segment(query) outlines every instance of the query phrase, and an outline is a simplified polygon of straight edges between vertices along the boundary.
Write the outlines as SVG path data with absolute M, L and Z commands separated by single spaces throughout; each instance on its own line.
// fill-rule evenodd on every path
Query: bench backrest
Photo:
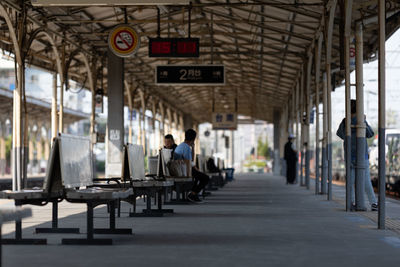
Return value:
M 122 173 L 125 180 L 128 178 L 124 173 L 127 169 L 126 170 L 127 166 L 129 171 L 128 174 L 129 178 L 132 179 L 144 179 L 145 177 L 145 173 L 144 152 L 143 148 L 141 145 L 131 144 L 127 144 L 125 147 L 125 153 Z
M 164 148 L 160 149 L 160 155 L 159 159 L 161 164 L 162 165 L 158 167 L 159 172 L 157 175 L 157 176 L 162 177 L 169 177 L 170 175 L 170 173 L 167 165 L 170 160 L 171 160 L 172 154 L 172 149 L 169 149 Z
M 217 165 L 218 169 L 222 170 L 223 168 L 224 170 L 224 164 L 223 159 L 219 158 L 217 158 Z
M 94 177 L 93 172 L 91 146 L 91 142 L 89 138 L 64 134 L 60 134 L 53 142 L 43 187 L 45 192 L 54 192 L 60 190 L 63 188 L 70 188 L 92 186 Z
M 204 170 L 206 173 L 210 173 L 211 171 L 208 167 L 208 162 L 211 157 L 205 157 L 204 160 Z
M 151 175 L 157 175 L 158 169 L 159 160 L 158 156 L 149 156 L 147 161 L 148 167 L 148 174 Z
M 91 147 L 91 142 L 89 138 L 77 136 L 63 134 L 58 137 L 60 142 L 60 151 L 61 173 L 62 180 L 64 188 L 70 188 L 88 186 L 92 186 L 94 177 L 93 172 L 93 166 Z

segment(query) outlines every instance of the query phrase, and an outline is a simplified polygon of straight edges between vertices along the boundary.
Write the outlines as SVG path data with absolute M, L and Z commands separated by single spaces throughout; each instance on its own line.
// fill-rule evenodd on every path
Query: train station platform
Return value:
M 334 201 L 327 201 L 326 196 L 315 195 L 313 190 L 307 190 L 297 185 L 286 185 L 283 177 L 266 174 L 244 174 L 235 176 L 235 181 L 216 191 L 201 204 L 180 206 L 174 206 L 175 215 L 158 218 L 130 218 L 126 215 L 130 207 L 124 204 L 122 216 L 117 221 L 118 227 L 132 227 L 134 236 L 113 236 L 114 246 L 60 246 L 60 239 L 66 235 L 42 235 L 48 238 L 49 245 L 41 246 L 3 246 L 3 266 L 73 266 L 186 266 L 369 266 L 398 265 L 400 258 L 400 236 L 398 232 L 390 230 L 377 230 L 373 212 L 345 213 L 339 186 L 333 187 L 336 193 Z M 60 203 L 60 226 L 70 227 L 80 226 L 85 233 L 85 205 Z M 34 226 L 41 225 L 50 225 L 51 205 L 43 207 L 32 207 L 34 216 L 23 221 L 25 237 L 33 236 Z M 95 214 L 97 226 L 106 226 L 108 222 L 105 206 L 95 209 Z M 11 234 L 14 228 L 12 224 L 3 225 L 3 236 Z M 400 202 L 393 200 L 392 205 L 400 207 Z

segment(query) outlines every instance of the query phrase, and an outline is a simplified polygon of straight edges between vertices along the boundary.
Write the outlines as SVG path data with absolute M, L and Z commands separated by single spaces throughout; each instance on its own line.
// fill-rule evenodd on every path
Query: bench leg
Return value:
M 22 224 L 21 220 L 17 220 L 15 223 L 16 229 L 15 234 L 15 238 L 5 238 L 1 240 L 1 244 L 12 245 L 46 245 L 47 243 L 47 239 L 42 239 L 26 238 L 22 238 Z
M 162 207 L 163 199 L 162 197 L 164 189 L 160 189 L 156 194 L 157 194 L 157 209 L 151 209 L 151 212 L 154 213 L 160 213 L 164 214 L 167 213 L 171 214 L 175 212 L 174 211 L 173 209 L 163 209 Z M 145 209 L 143 211 L 144 213 L 148 211 L 149 210 Z
M 20 220 L 16 220 L 15 223 L 15 238 L 9 238 L 1 239 L 1 244 L 20 245 L 46 245 L 47 243 L 47 239 L 40 239 L 26 238 L 22 238 L 22 221 Z M 21 204 L 16 201 L 15 200 L 15 205 L 17 206 L 21 206 Z
M 86 239 L 62 239 L 62 244 L 65 245 L 112 245 L 112 239 L 102 239 L 94 238 L 94 221 L 93 223 L 94 218 L 93 213 L 94 207 L 93 203 L 89 201 L 88 203 L 87 201 L 87 235 Z
M 176 199 L 172 199 L 172 196 L 169 202 L 164 202 L 164 205 L 187 205 L 192 203 L 186 199 L 185 193 L 183 189 L 181 184 L 176 184 L 175 187 L 176 195 Z M 171 195 L 173 194 L 172 192 Z M 182 199 L 181 197 L 182 195 Z
M 98 228 L 94 229 L 94 233 L 97 234 L 132 234 L 132 229 L 126 228 L 128 229 L 123 229 L 121 228 L 117 229 L 116 226 L 116 216 L 115 212 L 116 206 L 115 208 L 116 201 L 113 201 L 109 203 L 110 210 L 109 217 L 109 228 Z
M 151 207 L 152 202 L 151 197 L 151 193 L 149 192 L 147 192 L 146 197 L 146 209 L 143 209 L 142 213 L 138 213 L 134 212 L 129 214 L 130 217 L 162 217 L 163 215 L 164 214 L 157 209 L 152 211 Z
M 35 229 L 36 233 L 70 233 L 79 234 L 79 228 L 59 228 L 58 225 L 58 202 L 59 201 L 56 200 L 52 201 L 52 227 L 50 228 L 37 228 Z

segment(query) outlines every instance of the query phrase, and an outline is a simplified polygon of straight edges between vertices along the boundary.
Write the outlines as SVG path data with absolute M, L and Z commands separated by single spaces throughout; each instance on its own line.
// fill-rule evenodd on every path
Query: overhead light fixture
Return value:
M 67 0 L 69 1 L 63 0 L 31 0 L 32 6 L 122 6 L 145 5 L 188 5 L 191 0 L 158 0 L 154 1 L 142 0 Z

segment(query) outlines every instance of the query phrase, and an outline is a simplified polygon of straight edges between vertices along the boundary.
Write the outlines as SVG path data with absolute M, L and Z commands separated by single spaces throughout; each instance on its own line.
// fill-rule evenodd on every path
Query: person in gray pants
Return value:
M 351 187 L 351 191 L 352 209 L 355 205 L 355 195 L 354 190 L 355 176 L 356 154 L 356 127 L 357 122 L 356 117 L 356 100 L 351 100 L 351 174 L 350 179 Z M 365 147 L 366 145 L 365 154 L 365 179 L 364 177 L 365 185 L 365 192 L 367 195 L 372 211 L 377 211 L 378 208 L 377 201 L 372 185 L 370 177 L 369 162 L 368 149 L 368 145 L 365 140 Z M 345 119 L 343 119 L 338 128 L 336 135 L 343 140 L 345 139 Z M 370 126 L 367 122 L 364 115 L 364 121 L 366 128 L 366 138 L 370 138 L 374 136 L 374 132 Z M 343 151 L 346 151 L 345 147 Z

